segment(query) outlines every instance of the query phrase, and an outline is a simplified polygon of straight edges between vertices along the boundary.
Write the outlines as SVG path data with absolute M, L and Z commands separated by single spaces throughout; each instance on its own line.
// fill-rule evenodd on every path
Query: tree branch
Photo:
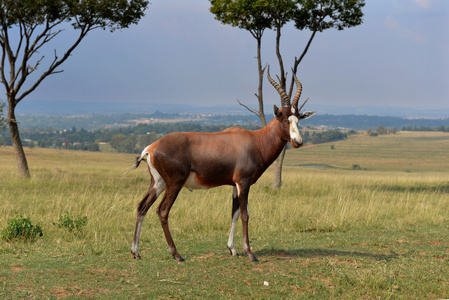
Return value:
M 298 67 L 298 65 L 299 65 L 306 54 L 307 53 L 312 41 L 314 38 L 317 31 L 317 29 L 314 29 L 310 38 L 299 59 L 295 57 L 294 67 L 292 69 L 293 74 L 296 75 Z M 288 96 L 289 94 L 289 97 L 290 99 L 293 92 L 294 79 L 292 75 Z
M 246 108 L 247 110 L 256 115 L 259 116 L 259 111 L 256 110 L 242 103 L 237 99 L 238 103 L 242 106 Z
M 56 71 L 54 70 L 58 67 L 70 56 L 73 51 L 92 28 L 91 26 L 87 26 L 81 30 L 80 34 L 77 39 L 74 43 L 67 51 L 62 58 L 58 60 L 58 58 L 55 53 L 55 58 L 50 66 L 47 71 L 43 73 L 39 79 L 27 90 L 19 96 L 15 99 L 17 99 L 17 103 L 19 102 L 26 96 L 35 90 L 39 85 L 47 76 L 58 73 L 60 73 L 63 71 Z M 27 77 L 23 78 L 24 79 Z
M 245 119 L 245 120 L 254 125 L 260 128 L 264 127 L 260 125 L 255 123 L 248 119 Z

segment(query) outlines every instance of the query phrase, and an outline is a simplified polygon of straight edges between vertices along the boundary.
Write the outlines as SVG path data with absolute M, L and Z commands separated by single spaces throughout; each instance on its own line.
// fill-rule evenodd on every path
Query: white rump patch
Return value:
M 156 198 L 164 191 L 166 187 L 165 182 L 159 173 L 156 169 L 151 163 L 150 159 L 150 155 L 148 153 L 147 162 L 150 169 L 150 172 L 154 179 L 154 188 L 156 188 L 157 194 L 156 193 Z

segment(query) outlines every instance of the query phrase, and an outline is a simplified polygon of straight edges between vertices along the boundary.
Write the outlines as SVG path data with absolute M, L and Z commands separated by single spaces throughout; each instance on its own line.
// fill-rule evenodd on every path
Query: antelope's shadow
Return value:
M 390 250 L 390 254 L 384 254 L 368 253 L 356 251 L 345 251 L 326 249 L 318 248 L 313 249 L 296 249 L 292 250 L 274 249 L 269 249 L 265 250 L 255 251 L 254 254 L 259 257 L 273 256 L 282 259 L 307 258 L 332 257 L 350 257 L 369 258 L 374 259 L 378 261 L 390 261 L 401 257 L 408 256 L 415 251 L 410 251 L 401 255 Z

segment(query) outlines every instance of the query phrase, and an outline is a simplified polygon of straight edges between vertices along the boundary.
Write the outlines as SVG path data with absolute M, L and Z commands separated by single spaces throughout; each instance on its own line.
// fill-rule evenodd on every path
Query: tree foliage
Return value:
M 216 19 L 223 23 L 249 31 L 254 37 L 261 36 L 261 33 L 266 29 L 272 27 L 272 22 L 270 12 L 271 1 L 263 0 L 242 0 L 238 1 L 228 0 L 211 0 L 211 6 L 210 11 L 214 14 Z
M 331 1 L 327 0 L 299 0 L 297 1 L 302 7 L 302 9 L 298 9 L 295 13 L 294 17 L 295 27 L 300 30 L 308 29 L 321 32 L 327 29 L 334 28 L 341 30 L 345 28 L 353 27 L 361 24 L 363 14 L 362 9 L 365 5 L 364 0 L 335 0 Z
M 385 127 L 381 125 L 377 127 L 376 132 L 379 135 L 383 135 L 388 133 L 388 129 Z

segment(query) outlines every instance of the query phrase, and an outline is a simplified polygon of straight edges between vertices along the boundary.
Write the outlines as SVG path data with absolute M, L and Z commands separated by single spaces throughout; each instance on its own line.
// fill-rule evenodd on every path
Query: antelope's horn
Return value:
M 296 108 L 298 108 L 298 102 L 300 98 L 302 91 L 302 85 L 300 81 L 298 79 L 294 73 L 293 72 L 293 77 L 296 83 L 297 89 L 297 90 L 293 98 L 292 102 L 292 106 Z M 300 110 L 299 108 L 298 113 Z M 303 107 L 302 105 L 301 108 Z
M 279 84 L 274 81 L 271 77 L 269 71 L 269 65 L 267 71 L 267 76 L 269 81 L 272 85 L 278 92 L 281 97 L 283 106 L 289 106 L 289 99 L 285 91 L 285 90 L 282 89 Z

